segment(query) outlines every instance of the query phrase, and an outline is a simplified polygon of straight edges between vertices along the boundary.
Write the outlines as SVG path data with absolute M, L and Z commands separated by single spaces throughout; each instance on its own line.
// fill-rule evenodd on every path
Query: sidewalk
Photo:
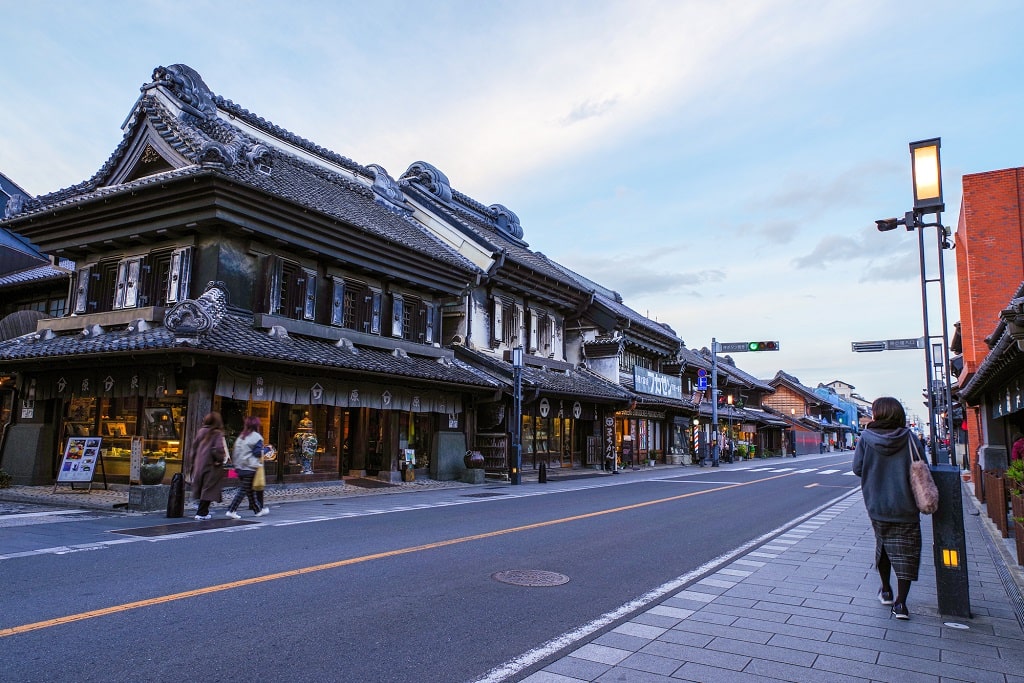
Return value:
M 644 683 L 780 681 L 973 681 L 1024 682 L 1024 613 L 1019 570 L 1011 579 L 1004 555 L 990 536 L 991 523 L 964 488 L 971 619 L 940 616 L 937 609 L 930 520 L 922 519 L 923 547 L 920 580 L 913 584 L 908 601 L 910 621 L 889 619 L 889 609 L 875 598 L 880 582 L 873 566 L 874 538 L 859 490 L 672 594 L 655 605 L 605 627 L 586 644 L 553 661 L 536 660 L 543 668 L 522 679 L 523 683 L 632 682 Z

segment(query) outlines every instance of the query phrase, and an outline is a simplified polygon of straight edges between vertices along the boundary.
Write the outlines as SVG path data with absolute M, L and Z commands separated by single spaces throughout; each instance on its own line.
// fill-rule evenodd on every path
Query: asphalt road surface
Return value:
M 372 498 L 299 502 L 276 506 L 268 517 L 215 524 L 175 520 L 170 535 L 160 528 L 170 520 L 112 516 L 103 520 L 103 541 L 79 552 L 29 554 L 1 562 L 0 658 L 3 681 L 257 680 L 422 682 L 479 680 L 500 666 L 508 681 L 521 678 L 572 645 L 574 639 L 611 626 L 670 590 L 695 580 L 738 551 L 764 542 L 799 518 L 858 487 L 859 481 L 849 474 L 850 452 L 812 459 L 774 459 L 743 468 L 670 470 L 674 475 L 635 481 L 609 476 L 562 485 L 495 485 Z M 53 520 L 70 546 L 82 522 Z

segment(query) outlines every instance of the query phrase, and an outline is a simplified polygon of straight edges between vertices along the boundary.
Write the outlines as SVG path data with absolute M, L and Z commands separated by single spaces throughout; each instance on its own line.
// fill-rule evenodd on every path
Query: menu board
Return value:
M 100 452 L 102 437 L 70 437 L 67 443 L 57 477 L 57 482 L 92 482 Z

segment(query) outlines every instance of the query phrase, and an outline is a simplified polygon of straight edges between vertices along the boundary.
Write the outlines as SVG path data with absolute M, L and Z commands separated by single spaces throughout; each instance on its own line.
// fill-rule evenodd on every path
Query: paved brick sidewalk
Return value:
M 658 603 L 605 630 L 580 647 L 521 680 L 527 683 L 574 683 L 579 681 L 647 683 L 688 681 L 742 683 L 748 681 L 973 681 L 1024 682 L 1024 632 L 1013 607 L 1020 590 L 1015 582 L 1004 580 L 1005 561 L 977 512 L 975 500 L 965 494 L 965 525 L 972 618 L 943 617 L 937 613 L 930 521 L 923 520 L 924 545 L 920 580 L 913 585 L 908 600 L 910 621 L 889 619 L 889 608 L 877 601 L 878 577 L 873 565 L 874 537 L 858 491 Z

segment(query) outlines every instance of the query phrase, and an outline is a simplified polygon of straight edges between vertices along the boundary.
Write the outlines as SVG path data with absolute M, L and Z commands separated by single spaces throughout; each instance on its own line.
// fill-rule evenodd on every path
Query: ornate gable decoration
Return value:
M 216 107 L 213 101 L 212 94 L 199 74 L 189 66 L 182 64 L 174 64 L 167 67 L 157 67 L 153 73 L 153 83 L 164 87 L 181 102 L 184 110 L 201 120 L 210 120 L 216 117 Z
M 225 283 L 220 281 L 211 281 L 202 295 L 194 300 L 190 299 L 180 302 L 166 312 L 164 322 L 165 327 L 175 335 L 175 343 L 183 345 L 195 345 L 199 339 L 212 331 L 225 315 L 228 303 L 228 294 Z
M 230 168 L 237 163 L 245 163 L 250 169 L 269 174 L 273 166 L 270 148 L 245 136 L 236 128 L 219 119 L 213 94 L 197 72 L 185 64 L 174 64 L 166 67 L 158 67 L 153 71 L 153 83 L 143 87 L 143 91 L 153 87 L 161 87 L 179 102 L 183 111 L 181 119 L 188 123 L 190 118 L 198 121 L 200 125 L 196 126 L 206 138 L 199 153 L 199 163 Z

